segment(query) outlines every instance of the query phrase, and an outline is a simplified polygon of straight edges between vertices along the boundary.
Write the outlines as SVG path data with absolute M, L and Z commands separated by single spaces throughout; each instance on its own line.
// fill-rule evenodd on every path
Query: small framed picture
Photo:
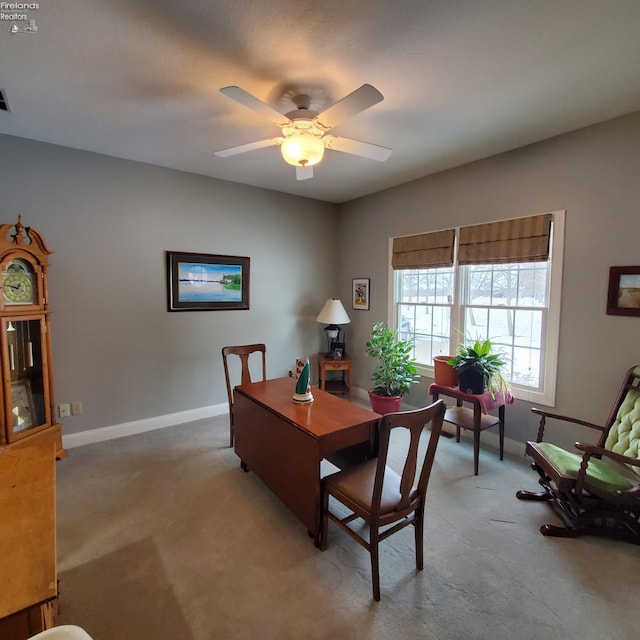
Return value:
M 335 348 L 333 352 L 333 356 L 334 360 L 341 360 L 343 356 L 343 349 L 341 348 Z
M 370 306 L 370 279 L 366 278 L 353 278 L 352 297 L 352 309 L 369 310 Z
M 640 266 L 633 266 L 629 267 L 610 267 L 610 273 L 607 306 L 607 315 L 616 315 L 640 316 Z

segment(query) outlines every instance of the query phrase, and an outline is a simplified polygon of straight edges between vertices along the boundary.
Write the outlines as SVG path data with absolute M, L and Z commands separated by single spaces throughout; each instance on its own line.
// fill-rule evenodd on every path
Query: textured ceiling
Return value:
M 13 21 L 0 20 L 0 87 L 5 93 L 12 111 L 0 113 L 0 132 L 333 202 L 342 202 L 426 175 L 640 109 L 640 2 L 636 0 L 313 0 L 213 0 L 67 0 L 41 3 L 38 10 L 25 11 L 38 28 L 36 32 L 9 33 Z M 276 146 L 222 159 L 213 151 L 275 136 L 280 132 L 269 120 L 218 93 L 221 86 L 238 85 L 283 113 L 293 108 L 287 97 L 298 91 L 308 93 L 320 111 L 366 82 L 383 92 L 384 101 L 338 125 L 331 133 L 392 148 L 392 156 L 384 163 L 329 150 L 310 181 L 296 181 L 294 168 L 284 163 Z M 20 30 L 30 23 L 17 20 Z

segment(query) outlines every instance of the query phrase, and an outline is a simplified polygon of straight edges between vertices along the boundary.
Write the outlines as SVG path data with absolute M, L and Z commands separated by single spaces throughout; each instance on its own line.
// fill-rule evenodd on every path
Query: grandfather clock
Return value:
M 40 233 L 33 228 L 24 227 L 19 216 L 16 225 L 6 224 L 0 226 L 0 265 L 2 293 L 0 300 L 0 324 L 2 387 L 0 398 L 2 405 L 2 429 L 0 433 L 0 444 L 6 445 L 48 429 L 53 429 L 57 432 L 56 457 L 63 457 L 65 453 L 62 447 L 60 425 L 55 423 L 55 412 L 50 341 L 50 314 L 48 300 L 47 278 L 48 258 L 51 253 Z
M 23 225 L 19 216 L 17 223 L 0 225 L 0 368 L 2 375 L 0 393 L 0 639 L 21 640 L 55 624 L 58 591 L 56 562 L 55 475 L 56 458 L 64 457 L 60 424 L 55 423 L 50 337 L 50 318 L 47 283 L 48 258 L 51 253 L 39 231 Z

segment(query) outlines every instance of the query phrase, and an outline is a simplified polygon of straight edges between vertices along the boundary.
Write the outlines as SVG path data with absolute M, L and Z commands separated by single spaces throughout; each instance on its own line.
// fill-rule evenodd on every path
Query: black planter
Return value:
M 484 373 L 480 370 L 473 367 L 469 367 L 459 371 L 459 387 L 461 391 L 474 394 L 482 394 L 485 389 L 485 380 Z

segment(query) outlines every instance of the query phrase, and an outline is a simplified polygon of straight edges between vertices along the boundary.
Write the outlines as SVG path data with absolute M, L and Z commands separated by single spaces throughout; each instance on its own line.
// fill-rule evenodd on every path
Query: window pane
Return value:
M 451 312 L 449 306 L 437 306 L 422 304 L 399 304 L 397 320 L 398 335 L 401 340 L 414 340 L 413 355 L 416 359 L 417 363 L 432 366 L 433 362 L 433 355 L 443 354 L 448 355 L 450 351 L 450 322 Z
M 495 345 L 511 345 L 513 332 L 513 310 L 504 308 L 492 308 L 488 310 L 489 312 L 489 323 L 488 330 L 486 334 L 487 338 Z
M 527 310 L 522 309 L 515 312 L 514 334 L 514 345 L 529 348 L 541 349 L 542 337 L 542 323 L 543 311 Z
M 468 268 L 468 285 L 466 288 L 465 304 L 489 304 L 492 296 L 493 282 L 493 276 L 492 265 L 473 265 Z
M 540 374 L 541 350 L 531 349 L 515 348 L 513 352 L 513 368 L 511 382 L 534 388 L 539 388 L 541 383 Z
M 417 289 L 418 277 L 416 271 L 400 271 L 399 274 L 398 300 L 402 302 L 407 301 L 415 301 L 417 297 Z
M 467 307 L 465 313 L 465 326 L 459 329 L 463 332 L 465 338 L 469 341 L 488 337 L 489 323 L 489 314 L 487 308 Z M 461 335 L 459 342 L 463 341 Z
M 399 316 L 397 324 L 398 330 L 398 337 L 404 341 L 412 340 L 414 336 L 415 326 L 416 326 L 415 317 L 416 305 L 411 305 L 403 304 L 399 306 Z
M 429 290 L 429 301 L 438 304 L 452 304 L 454 292 L 454 273 L 452 268 L 432 269 L 433 283 Z
M 522 279 L 522 291 L 521 295 L 525 298 L 524 304 L 528 306 L 540 307 L 538 306 L 548 307 L 548 284 L 549 274 L 548 263 L 532 263 L 527 266 L 526 272 Z

